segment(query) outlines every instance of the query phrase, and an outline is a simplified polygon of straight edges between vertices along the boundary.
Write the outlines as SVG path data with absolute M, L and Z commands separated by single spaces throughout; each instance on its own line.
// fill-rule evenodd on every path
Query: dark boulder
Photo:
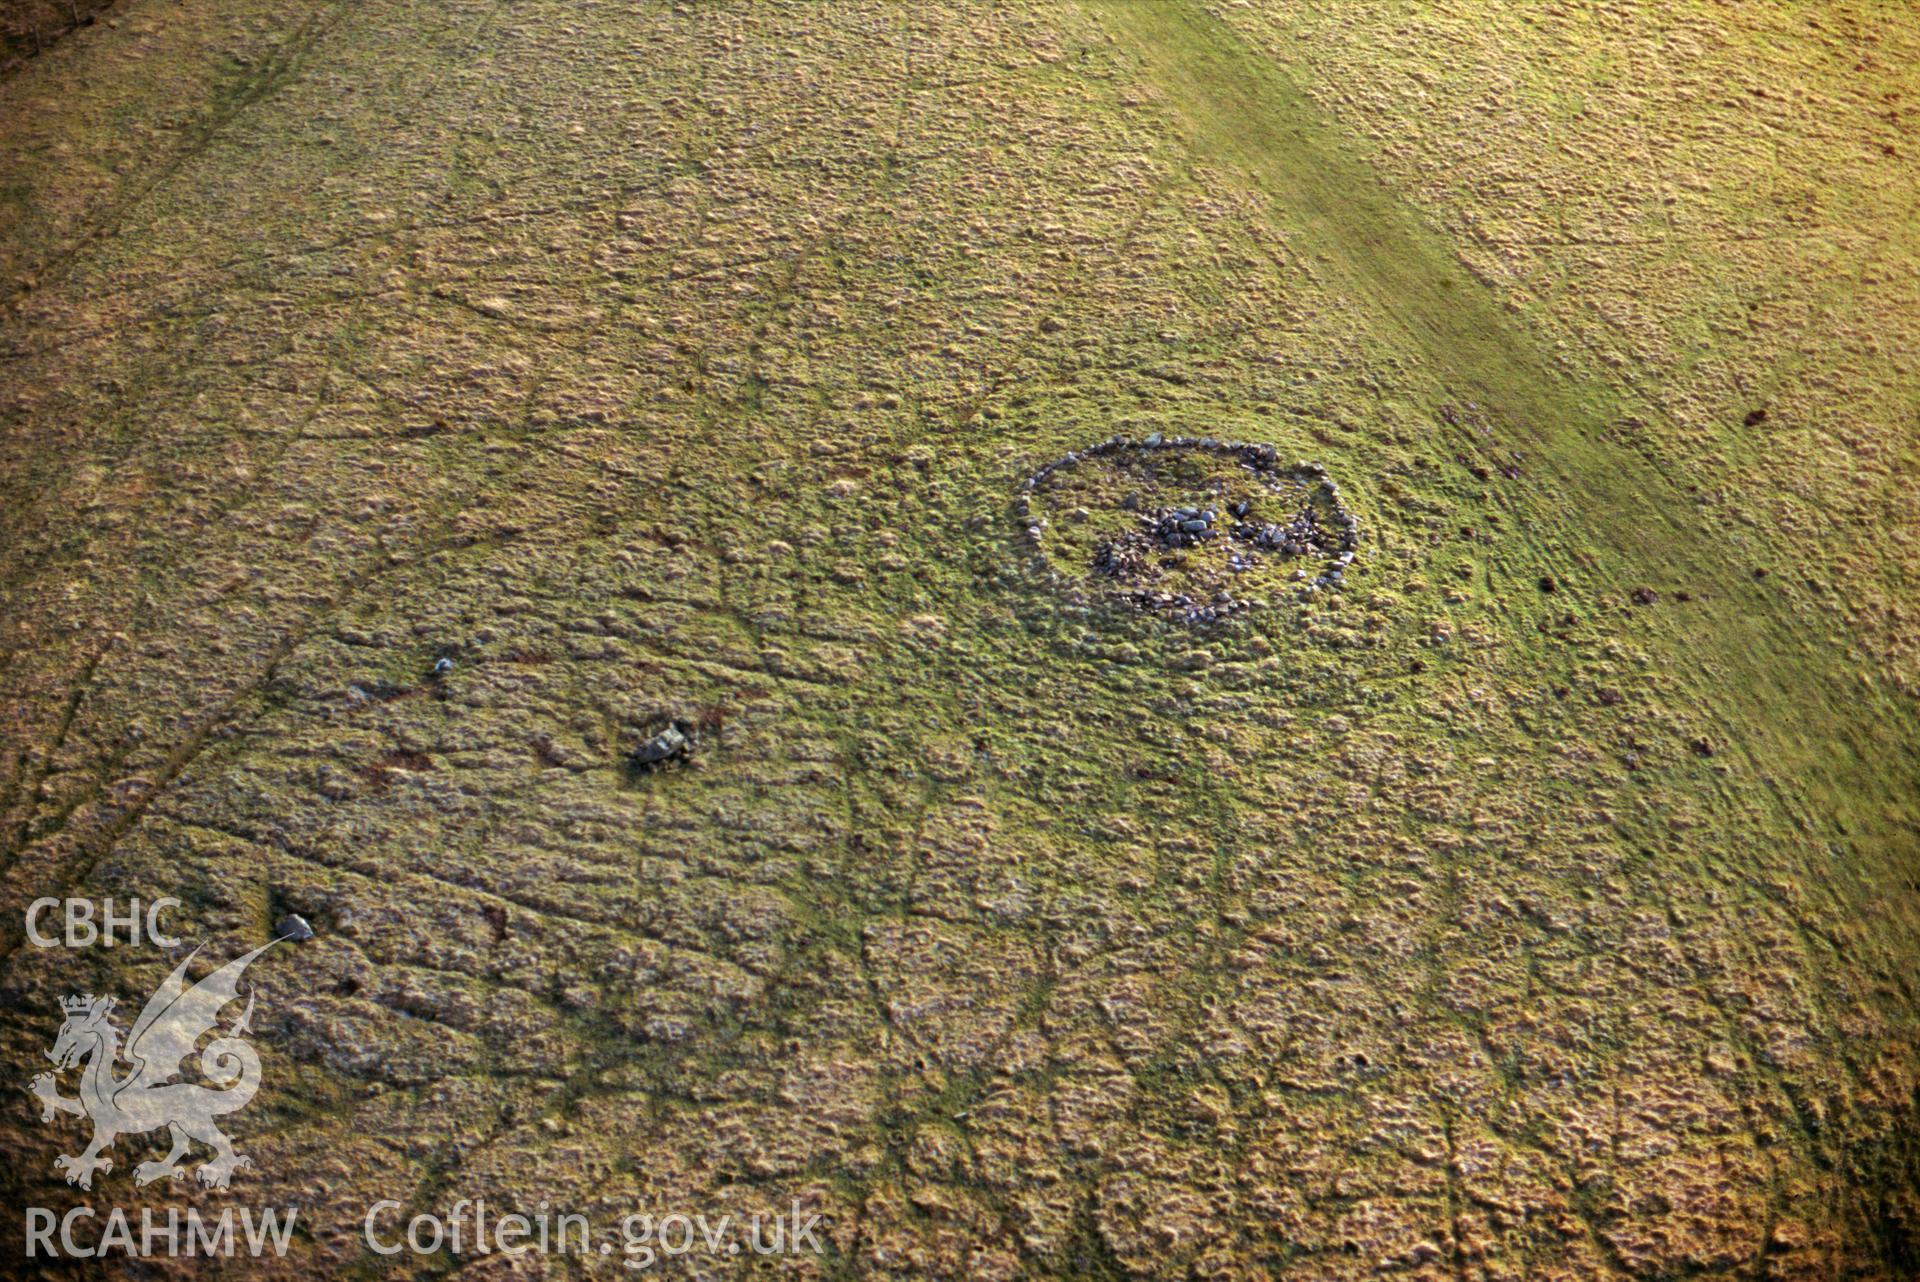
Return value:
M 675 722 L 639 744 L 632 753 L 632 758 L 637 764 L 645 766 L 657 766 L 683 758 L 689 754 L 692 746 L 690 738 L 679 722 Z

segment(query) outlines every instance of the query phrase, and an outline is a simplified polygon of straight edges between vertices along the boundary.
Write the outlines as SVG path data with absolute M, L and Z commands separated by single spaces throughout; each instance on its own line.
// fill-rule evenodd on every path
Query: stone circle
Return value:
M 1156 432 L 1139 441 L 1116 435 L 1051 461 L 1023 479 L 1012 508 L 1033 554 L 1035 572 L 1075 604 L 1109 603 L 1191 626 L 1211 626 L 1290 594 L 1302 599 L 1340 590 L 1354 563 L 1360 540 L 1359 523 L 1320 463 L 1283 463 L 1277 446 L 1211 438 L 1168 437 Z

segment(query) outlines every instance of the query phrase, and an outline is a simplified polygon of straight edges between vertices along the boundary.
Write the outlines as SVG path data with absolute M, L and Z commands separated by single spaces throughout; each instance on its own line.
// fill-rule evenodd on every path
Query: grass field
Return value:
M 694 1254 L 698 1275 L 1905 1279 L 1920 1268 L 1920 636 L 1916 631 L 1920 285 L 1914 16 L 1894 5 L 1225 4 L 1148 0 L 984 4 L 124 3 L 0 80 L 0 700 L 0 1054 L 22 1084 L 43 1068 L 69 992 L 117 994 L 123 1025 L 179 958 L 151 948 L 38 949 L 22 930 L 36 896 L 179 898 L 168 928 L 215 959 L 256 948 L 293 912 L 316 931 L 255 963 L 261 1092 L 228 1129 L 253 1162 L 225 1193 L 131 1178 L 159 1137 L 123 1136 L 87 1193 L 52 1168 L 87 1132 L 20 1097 L 0 1115 L 9 1206 L 299 1205 L 302 1227 L 284 1261 L 175 1262 L 188 1276 L 616 1277 L 621 1258 L 373 1252 L 361 1227 L 373 1201 L 623 1214 L 819 1212 L 825 1250 L 781 1259 Z M 1024 480 L 1071 450 L 1153 435 L 1253 443 L 1325 468 L 1363 533 L 1344 583 L 1197 628 L 1060 591 L 1120 514 L 1091 499 L 1035 558 Z M 671 721 L 692 734 L 690 756 L 653 771 L 628 755 Z

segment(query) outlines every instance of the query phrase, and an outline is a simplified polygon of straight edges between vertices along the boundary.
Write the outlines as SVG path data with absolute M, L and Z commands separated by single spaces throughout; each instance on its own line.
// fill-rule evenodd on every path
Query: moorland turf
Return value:
M 231 1196 L 305 1208 L 293 1253 L 232 1276 L 450 1276 L 499 1262 L 370 1254 L 360 1231 L 370 1201 L 746 1214 L 800 1202 L 826 1216 L 828 1253 L 782 1264 L 813 1276 L 1903 1278 L 1920 1264 L 1920 745 L 1914 612 L 1920 141 L 1910 117 L 1920 20 L 1892 6 L 1308 6 L 1191 2 L 618 4 L 129 0 L 0 79 L 0 842 L 1 1054 L 21 1083 L 40 1070 L 68 992 L 115 993 L 130 1013 L 173 964 L 157 949 L 39 950 L 22 938 L 23 908 L 38 895 L 179 897 L 170 930 L 222 958 L 255 946 L 291 911 L 316 932 L 256 963 L 262 1091 L 230 1129 L 253 1161 Z M 1207 626 L 1086 605 L 1034 566 L 1021 482 L 1070 450 L 1153 434 L 1256 442 L 1326 467 L 1363 535 L 1344 584 Z M 0 1115 L 8 1205 L 221 1203 L 191 1184 L 132 1188 L 150 1140 L 125 1137 L 89 1196 L 51 1168 L 85 1136 L 77 1118 L 43 1127 L 25 1094 Z M 616 1276 L 619 1262 L 546 1260 L 521 1276 Z

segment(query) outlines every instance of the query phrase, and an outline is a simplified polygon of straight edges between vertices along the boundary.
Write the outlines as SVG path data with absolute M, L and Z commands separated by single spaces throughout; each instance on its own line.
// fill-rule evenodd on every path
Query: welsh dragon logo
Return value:
M 48 1055 L 60 1072 L 84 1062 L 77 1099 L 64 1098 L 57 1093 L 56 1073 L 41 1073 L 28 1088 L 41 1101 L 43 1123 L 62 1113 L 89 1117 L 95 1128 L 92 1141 L 80 1156 L 57 1156 L 54 1163 L 70 1183 L 90 1190 L 94 1173 L 112 1171 L 112 1161 L 103 1155 L 118 1136 L 167 1128 L 172 1147 L 162 1160 L 139 1163 L 134 1172 L 137 1185 L 182 1176 L 181 1162 L 194 1141 L 214 1150 L 214 1157 L 195 1171 L 201 1183 L 224 1190 L 236 1168 L 251 1165 L 251 1159 L 237 1153 L 214 1119 L 243 1109 L 258 1089 L 261 1065 L 254 1049 L 243 1038 L 250 1030 L 254 994 L 237 1020 L 198 1052 L 200 1072 L 213 1086 L 176 1079 L 202 1036 L 214 1028 L 222 1008 L 236 999 L 241 973 L 277 939 L 236 959 L 189 987 L 184 976 L 198 949 L 179 964 L 146 1003 L 122 1046 L 119 1033 L 110 1020 L 114 998 L 76 995 L 62 999 L 65 1020 Z M 117 1077 L 116 1065 L 123 1060 L 132 1067 Z

